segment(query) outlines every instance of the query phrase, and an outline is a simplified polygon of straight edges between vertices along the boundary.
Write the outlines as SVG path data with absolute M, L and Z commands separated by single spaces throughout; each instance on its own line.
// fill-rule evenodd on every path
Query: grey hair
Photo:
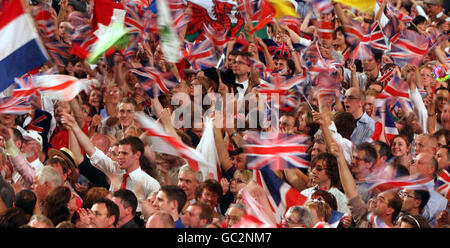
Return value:
M 180 167 L 179 172 L 180 175 L 183 172 L 187 172 L 194 173 L 195 177 L 195 178 L 199 184 L 200 183 L 203 182 L 203 176 L 202 171 L 198 170 L 197 172 L 194 172 L 188 164 L 184 164 L 184 165 Z
M 228 208 L 226 212 L 228 212 L 225 214 L 229 214 L 228 213 L 232 208 L 236 208 L 241 210 L 246 213 L 247 212 L 246 210 L 246 206 L 240 203 L 233 203 L 235 204 L 231 204 Z
M 293 207 L 289 208 L 288 212 L 292 213 L 296 213 L 298 216 L 297 224 L 302 224 L 306 225 L 307 228 L 311 228 L 313 224 L 313 217 L 310 210 L 305 206 L 291 206 Z
M 41 214 L 34 214 L 30 219 L 29 223 L 30 223 L 34 220 L 36 220 L 38 222 L 45 223 L 50 228 L 54 228 L 54 225 L 52 221 L 47 217 Z
M 42 166 L 37 172 L 37 178 L 40 184 L 45 184 L 43 183 L 47 182 L 51 183 L 53 187 L 61 186 L 62 185 L 61 176 L 58 170 L 50 166 Z

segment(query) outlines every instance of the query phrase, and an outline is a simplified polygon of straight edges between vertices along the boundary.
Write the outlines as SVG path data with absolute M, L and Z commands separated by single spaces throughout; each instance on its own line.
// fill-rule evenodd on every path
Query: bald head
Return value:
M 148 220 L 146 224 L 146 228 L 173 228 L 175 227 L 173 218 L 172 217 L 169 213 L 161 211 L 154 213 Z
M 415 154 L 426 153 L 433 155 L 437 152 L 438 145 L 437 138 L 432 135 L 428 134 L 420 134 L 415 140 Z
M 99 149 L 106 154 L 108 151 L 110 147 L 110 140 L 106 135 L 100 134 L 95 134 L 91 137 L 91 141 L 95 147 L 96 146 Z
M 429 178 L 433 178 L 438 169 L 438 164 L 435 158 L 434 158 L 433 154 L 427 153 L 421 153 L 417 155 L 416 156 L 414 162 L 410 167 L 410 173 L 411 175 L 418 174 L 422 175 L 424 177 Z

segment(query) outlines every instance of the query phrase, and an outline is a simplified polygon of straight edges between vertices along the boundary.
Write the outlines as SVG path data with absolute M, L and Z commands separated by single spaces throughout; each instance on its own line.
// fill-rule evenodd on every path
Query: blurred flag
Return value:
M 361 11 L 369 13 L 369 12 L 373 12 L 374 9 L 376 4 L 376 0 L 334 0 L 334 2 L 342 3 L 343 4 L 354 8 Z
M 161 49 L 164 55 L 166 60 L 171 63 L 176 63 L 180 61 L 182 57 L 181 56 L 181 43 L 176 32 L 168 6 L 166 0 L 156 0 L 158 8 L 158 23 L 160 34 Z
M 41 95 L 49 99 L 55 100 L 66 101 L 70 101 L 78 95 L 82 91 L 88 91 L 91 86 L 92 80 L 84 79 L 79 79 L 75 77 L 67 75 L 60 75 L 49 75 L 33 76 L 32 80 L 34 87 L 38 90 Z
M 178 84 L 178 80 L 176 78 L 173 73 L 169 72 L 164 73 L 153 67 L 143 67 L 139 68 L 131 69 L 130 72 L 134 73 L 137 77 L 142 87 L 152 99 L 162 94 L 169 92 L 174 86 Z
M 284 0 L 269 0 L 269 3 L 272 5 L 276 12 L 275 17 L 276 18 L 283 16 L 290 16 L 299 17 L 298 13 L 296 12 L 294 7 L 290 1 Z
M 446 199 L 450 200 L 450 177 L 449 168 L 445 168 L 447 169 L 443 169 L 439 175 L 436 184 L 436 191 L 443 195 Z
M 30 103 L 27 98 L 7 97 L 3 97 L 5 98 L 0 98 L 0 114 L 6 114 L 21 115 L 32 112 L 34 108 Z
M 199 170 L 202 171 L 203 175 L 206 176 L 212 173 L 215 180 L 220 181 L 222 177 L 220 164 L 217 149 L 215 143 L 213 128 L 213 118 L 206 118 L 202 136 L 196 148 L 197 151 L 205 157 L 205 160 L 209 162 L 207 164 L 199 162 Z

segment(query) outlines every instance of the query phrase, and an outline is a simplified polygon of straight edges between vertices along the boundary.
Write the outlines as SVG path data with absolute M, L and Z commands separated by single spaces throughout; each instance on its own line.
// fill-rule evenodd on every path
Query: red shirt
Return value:
M 68 130 L 57 127 L 56 127 L 50 139 L 50 143 L 51 147 L 58 150 L 63 147 L 69 148 L 69 134 Z M 83 129 L 82 129 L 85 134 L 88 135 L 88 124 L 86 120 L 85 119 L 85 123 Z M 81 152 L 84 156 L 85 152 L 84 149 L 81 148 L 81 146 L 80 146 Z

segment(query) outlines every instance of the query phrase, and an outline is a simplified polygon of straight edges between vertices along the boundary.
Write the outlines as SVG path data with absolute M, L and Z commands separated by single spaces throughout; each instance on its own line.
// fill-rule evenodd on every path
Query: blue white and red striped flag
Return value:
M 247 166 L 251 169 L 258 169 L 268 165 L 273 169 L 302 168 L 310 168 L 310 163 L 308 155 L 306 151 L 308 147 L 305 143 L 309 136 L 303 135 L 289 135 L 278 133 L 265 133 L 263 134 L 250 132 L 245 136 L 247 143 L 244 147 L 244 150 L 247 156 Z
M 214 44 L 209 40 L 203 40 L 203 41 L 195 44 L 187 43 L 185 58 L 188 60 L 194 70 L 204 69 L 209 68 L 215 67 L 218 61 L 217 60 L 214 48 Z
M 134 73 L 137 77 L 140 83 L 143 88 L 151 98 L 155 98 L 162 94 L 169 92 L 171 88 L 178 84 L 176 77 L 170 72 L 163 73 L 156 68 L 152 67 L 143 67 L 139 68 L 131 69 L 130 72 Z
M 0 16 L 0 35 L 2 41 L 0 44 L 0 92 L 7 88 L 14 82 L 14 78 L 19 77 L 41 65 L 50 60 L 40 39 L 37 31 L 34 26 L 33 20 L 30 14 L 26 13 L 22 5 L 22 1 L 18 0 L 11 0 Z
M 403 176 L 405 177 L 400 177 L 392 179 L 365 179 L 360 181 L 367 183 L 369 185 L 368 188 L 372 193 L 382 192 L 388 190 L 414 186 L 415 187 L 419 187 L 426 184 L 426 183 L 430 181 L 430 179 L 418 176 Z
M 449 168 L 447 168 L 442 170 L 438 177 L 438 179 L 436 183 L 436 191 L 443 195 L 445 197 L 449 200 L 450 200 L 450 177 Z
M 408 64 L 419 66 L 423 60 L 424 56 L 428 53 L 429 47 L 429 41 L 427 37 L 420 34 L 414 31 L 410 30 L 403 30 L 391 39 L 391 48 L 387 55 L 393 58 L 395 64 L 399 65 L 401 67 Z
M 266 166 L 258 170 L 253 170 L 254 179 L 258 185 L 262 186 L 267 195 L 269 202 L 271 208 L 276 218 L 277 224 L 280 224 L 282 218 L 288 209 L 293 206 L 299 205 L 303 205 L 307 202 L 308 198 L 302 194 L 297 190 L 279 178 L 270 168 L 270 166 Z
M 22 115 L 33 111 L 33 107 L 28 100 L 30 98 L 3 97 L 5 98 L 0 98 L 0 114 L 7 114 Z

